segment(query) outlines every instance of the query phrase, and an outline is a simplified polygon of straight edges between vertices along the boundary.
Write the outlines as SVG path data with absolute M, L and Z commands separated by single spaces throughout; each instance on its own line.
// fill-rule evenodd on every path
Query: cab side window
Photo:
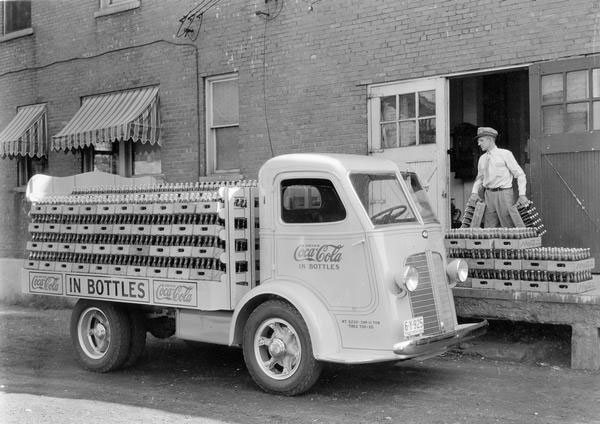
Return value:
M 324 179 L 288 179 L 281 182 L 281 214 L 282 218 L 285 223 L 323 223 L 341 221 L 345 219 L 346 215 L 345 209 L 331 181 Z

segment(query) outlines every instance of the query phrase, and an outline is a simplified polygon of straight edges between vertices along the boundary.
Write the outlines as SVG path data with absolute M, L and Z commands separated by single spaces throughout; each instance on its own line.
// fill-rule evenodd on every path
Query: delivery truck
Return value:
M 76 298 L 69 329 L 80 365 L 95 372 L 107 372 L 133 365 L 144 350 L 147 333 L 160 338 L 175 336 L 188 341 L 241 347 L 248 372 L 259 387 L 272 394 L 295 395 L 307 391 L 317 381 L 323 363 L 356 364 L 426 358 L 440 354 L 455 344 L 484 332 L 487 322 L 458 324 L 451 287 L 467 278 L 468 270 L 465 260 L 446 261 L 443 230 L 415 173 L 384 159 L 355 155 L 315 154 L 292 154 L 273 157 L 261 167 L 257 181 L 205 180 L 187 183 L 162 183 L 115 177 L 111 185 L 96 185 L 103 179 L 83 174 L 69 178 L 34 176 L 27 186 L 27 197 L 31 201 L 29 231 L 22 286 L 25 293 Z

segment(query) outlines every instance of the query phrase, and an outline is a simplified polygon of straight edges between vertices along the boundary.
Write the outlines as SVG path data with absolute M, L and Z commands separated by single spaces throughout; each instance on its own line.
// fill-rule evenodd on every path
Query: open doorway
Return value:
M 529 176 L 529 165 L 528 142 L 530 132 L 529 79 L 527 68 L 522 68 L 493 72 L 453 77 L 449 79 L 449 118 L 450 140 L 450 172 L 451 224 L 453 228 L 460 225 L 460 215 L 470 194 L 476 174 L 477 161 L 481 153 L 474 139 L 478 126 L 487 126 L 495 128 L 499 134 L 497 141 L 498 147 L 509 149 Z

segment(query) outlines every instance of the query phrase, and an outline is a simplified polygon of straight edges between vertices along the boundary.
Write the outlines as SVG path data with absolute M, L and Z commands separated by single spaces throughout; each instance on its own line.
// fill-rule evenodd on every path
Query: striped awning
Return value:
M 69 122 L 59 133 L 52 137 L 52 150 L 62 150 L 82 147 L 91 145 L 100 146 L 122 140 L 160 145 L 160 117 L 158 86 L 85 97 L 80 108 Z
M 35 157 L 33 156 L 41 157 L 47 155 L 47 136 L 46 113 L 46 104 L 37 104 L 19 107 L 16 115 L 4 130 L 0 134 L 0 157 L 13 156 L 17 155 Z

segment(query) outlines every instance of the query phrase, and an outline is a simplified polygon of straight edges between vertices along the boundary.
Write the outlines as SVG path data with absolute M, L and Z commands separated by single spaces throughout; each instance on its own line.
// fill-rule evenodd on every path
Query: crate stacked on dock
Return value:
M 543 223 L 540 215 L 532 201 L 530 201 L 526 206 L 520 205 L 511 207 L 510 214 L 515 227 L 526 227 L 535 229 L 537 235 L 542 236 L 547 232 Z
M 256 183 L 252 181 L 234 182 L 210 182 L 145 186 L 117 186 L 88 188 L 75 191 L 70 195 L 50 197 L 31 206 L 29 230 L 31 238 L 27 245 L 29 256 L 25 267 L 30 270 L 156 278 L 179 280 L 199 280 L 222 281 L 223 277 L 244 280 L 252 267 L 237 258 L 234 254 L 247 250 L 249 243 L 254 249 L 254 231 L 250 232 L 248 223 L 241 223 L 251 215 L 240 211 L 253 210 Z
M 466 203 L 464 210 L 463 216 L 461 222 L 461 228 L 477 228 L 481 227 L 485 210 L 485 203 L 481 201 L 477 201 L 470 199 Z
M 594 266 L 594 259 L 590 257 L 590 249 L 564 248 L 541 248 L 541 239 L 535 228 L 498 228 L 488 229 L 462 228 L 451 230 L 446 237 L 447 254 L 451 258 L 462 258 L 468 261 L 470 278 L 465 285 L 476 288 L 485 288 L 501 290 L 518 290 L 548 292 L 583 292 L 591 289 L 591 271 Z

